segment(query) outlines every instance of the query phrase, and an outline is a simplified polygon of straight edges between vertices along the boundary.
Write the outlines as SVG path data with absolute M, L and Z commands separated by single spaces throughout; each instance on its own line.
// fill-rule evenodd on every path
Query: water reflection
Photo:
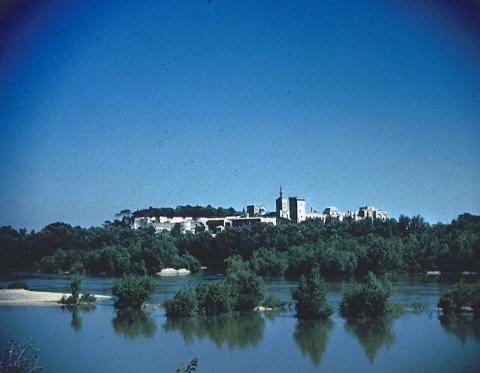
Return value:
M 449 334 L 454 335 L 463 345 L 468 338 L 473 338 L 477 341 L 480 341 L 480 319 L 476 319 L 471 315 L 440 315 L 439 318 L 440 323 L 444 331 L 445 331 Z
M 380 349 L 384 347 L 388 348 L 394 345 L 395 341 L 395 336 L 392 330 L 393 321 L 395 320 L 395 316 L 383 316 L 385 317 L 369 318 L 347 319 L 345 323 L 345 330 L 349 333 L 355 336 L 362 346 L 367 357 L 371 364 L 374 362 Z
M 293 336 L 294 340 L 304 356 L 309 356 L 315 366 L 319 365 L 326 348 L 328 340 L 328 335 L 333 328 L 334 324 L 329 318 L 325 320 L 298 320 Z
M 67 311 L 72 313 L 72 316 L 70 324 L 71 328 L 77 333 L 79 333 L 82 329 L 83 321 L 81 315 L 80 317 L 80 312 L 90 312 L 96 309 L 96 305 L 83 305 L 79 306 L 62 306 L 62 311 Z
M 147 313 L 142 310 L 118 310 L 115 317 L 112 320 L 113 327 L 117 335 L 122 336 L 128 339 L 133 339 L 140 336 L 147 338 L 151 338 L 155 335 L 156 329 L 156 325 L 153 319 Z
M 71 322 L 70 324 L 73 330 L 78 333 L 81 331 L 82 327 L 82 319 L 79 315 L 78 308 L 76 307 L 75 306 L 72 310 L 72 317 Z
M 225 343 L 230 348 L 238 348 L 242 349 L 251 346 L 255 346 L 262 340 L 265 326 L 265 320 L 257 313 L 231 313 L 218 316 L 202 316 L 187 318 L 177 318 L 167 319 L 163 327 L 166 332 L 179 331 L 185 342 L 189 343 L 193 342 L 196 338 L 200 339 L 207 338 L 216 344 L 217 347 L 222 347 Z

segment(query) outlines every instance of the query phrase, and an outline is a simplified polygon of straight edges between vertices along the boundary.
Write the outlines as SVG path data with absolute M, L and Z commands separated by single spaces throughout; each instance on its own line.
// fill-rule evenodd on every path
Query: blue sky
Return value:
M 99 225 L 121 209 L 192 204 L 241 207 L 251 203 L 263 203 L 272 209 L 281 184 L 286 194 L 306 196 L 308 207 L 333 205 L 345 210 L 368 204 L 386 209 L 391 216 L 420 214 L 431 222 L 448 222 L 462 212 L 480 214 L 480 8 L 471 2 L 363 1 L 183 1 L 41 1 L 7 1 L 0 5 L 0 224 L 39 229 L 50 222 L 61 221 L 84 226 Z

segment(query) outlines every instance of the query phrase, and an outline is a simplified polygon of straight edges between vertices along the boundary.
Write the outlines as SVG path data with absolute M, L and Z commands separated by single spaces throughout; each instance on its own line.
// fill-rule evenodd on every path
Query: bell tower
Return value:
M 288 203 L 287 199 L 283 197 L 283 193 L 281 185 L 280 188 L 279 196 L 276 200 L 276 216 L 279 218 L 290 219 L 290 217 Z

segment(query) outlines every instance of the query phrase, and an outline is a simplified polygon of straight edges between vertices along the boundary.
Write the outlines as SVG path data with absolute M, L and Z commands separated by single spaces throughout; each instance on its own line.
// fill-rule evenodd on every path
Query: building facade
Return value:
M 206 231 L 217 233 L 227 228 L 263 223 L 277 224 L 278 219 L 283 219 L 290 220 L 296 223 L 300 223 L 308 219 L 317 219 L 325 221 L 332 219 L 342 221 L 345 219 L 351 219 L 355 221 L 363 219 L 379 219 L 384 220 L 388 219 L 387 212 L 383 210 L 368 206 L 361 207 L 357 210 L 350 210 L 343 212 L 334 206 L 329 206 L 324 209 L 323 213 L 319 213 L 313 207 L 307 214 L 306 209 L 306 200 L 302 197 L 289 197 L 288 199 L 284 197 L 282 187 L 280 187 L 279 197 L 275 201 L 276 207 L 276 211 L 269 214 L 264 205 L 254 204 L 247 206 L 247 212 L 240 216 L 214 217 L 167 217 L 163 216 L 151 217 L 136 217 L 133 222 L 132 227 L 135 229 L 149 227 L 154 227 L 157 232 L 177 230 L 183 234 L 190 233 L 194 234 Z
M 298 223 L 302 222 L 306 220 L 306 212 L 305 208 L 306 204 L 305 203 L 305 198 L 301 197 L 289 197 L 289 203 L 290 217 L 292 221 Z
M 250 217 L 259 216 L 265 215 L 268 211 L 264 205 L 256 204 L 252 204 L 254 205 L 249 205 L 246 207 L 247 213 Z
M 290 219 L 290 216 L 288 202 L 287 198 L 284 198 L 283 195 L 282 187 L 280 185 L 280 191 L 279 196 L 276 200 L 276 214 L 277 218 L 288 219 Z

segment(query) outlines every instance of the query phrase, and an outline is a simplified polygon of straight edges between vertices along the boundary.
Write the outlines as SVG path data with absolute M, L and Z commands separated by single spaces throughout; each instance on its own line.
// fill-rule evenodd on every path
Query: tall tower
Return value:
M 289 197 L 289 207 L 291 218 L 291 220 L 297 223 L 299 223 L 306 220 L 305 202 L 305 198 L 301 197 Z
M 290 217 L 287 199 L 283 197 L 283 193 L 281 185 L 280 187 L 280 191 L 279 196 L 276 200 L 276 216 L 279 218 L 290 219 Z

